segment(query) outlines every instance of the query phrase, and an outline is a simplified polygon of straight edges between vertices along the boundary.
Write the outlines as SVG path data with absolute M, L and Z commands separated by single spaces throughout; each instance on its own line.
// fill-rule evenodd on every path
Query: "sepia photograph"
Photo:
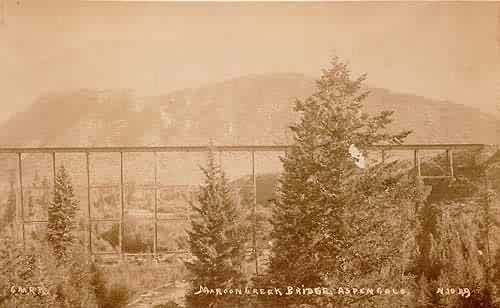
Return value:
M 500 2 L 460 1 L 282 1 L 0 0 L 0 308 L 460 308 L 500 308 Z

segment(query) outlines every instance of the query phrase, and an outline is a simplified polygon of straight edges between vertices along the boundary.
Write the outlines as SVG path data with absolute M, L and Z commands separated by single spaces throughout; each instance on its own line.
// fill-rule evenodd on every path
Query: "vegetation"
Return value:
M 56 263 L 56 256 L 48 243 L 40 242 L 30 248 L 29 252 L 25 252 L 13 236 L 12 231 L 1 234 L 3 239 L 0 245 L 0 274 L 2 278 L 0 285 L 3 293 L 0 300 L 0 307 L 54 307 L 58 308 L 91 307 L 95 304 L 95 295 L 92 291 L 90 281 L 91 275 L 88 257 L 82 247 L 75 245 L 66 254 L 66 263 Z M 33 294 L 10 293 L 12 287 L 19 288 L 37 287 L 43 290 L 44 294 Z
M 109 286 L 108 287 L 107 282 L 104 278 L 104 273 L 96 264 L 92 264 L 91 267 L 92 276 L 91 283 L 92 289 L 96 297 L 96 303 L 98 308 L 119 308 L 126 307 L 128 300 L 130 296 L 129 291 L 124 282 L 123 282 Z
M 181 306 L 175 302 L 174 301 L 171 301 L 167 302 L 167 303 L 154 306 L 154 308 L 181 308 Z
M 400 144 L 410 132 L 389 133 L 393 113 L 386 111 L 373 115 L 364 114 L 363 103 L 370 93 L 363 90 L 365 77 L 353 78 L 346 64 L 335 58 L 317 83 L 316 91 L 308 98 L 295 101 L 295 110 L 299 115 L 299 121 L 291 127 L 295 145 L 282 159 L 284 173 L 257 176 L 257 197 L 247 176 L 230 184 L 211 151 L 206 168 L 202 168 L 205 178 L 192 208 L 190 226 L 181 236 L 181 225 L 171 224 L 159 226 L 159 236 L 163 242 L 157 251 L 189 248 L 192 256 L 186 261 L 173 254 L 166 257 L 167 264 L 155 263 L 151 256 L 149 264 L 132 264 L 125 261 L 114 267 L 100 266 L 93 262 L 76 234 L 79 201 L 75 195 L 69 175 L 63 165 L 57 172 L 53 194 L 47 178 L 40 181 L 38 175 L 24 193 L 26 217 L 36 218 L 46 210 L 48 215 L 47 235 L 31 231 L 27 234 L 34 239 L 26 251 L 15 239 L 16 194 L 14 177 L 10 177 L 8 194 L 2 199 L 0 234 L 0 307 L 67 307 L 120 308 L 147 291 L 166 289 L 170 282 L 189 280 L 185 298 L 187 307 L 409 307 L 497 307 L 500 299 L 500 202 L 500 152 L 474 151 L 454 152 L 455 177 L 443 179 L 417 179 L 413 164 L 403 159 L 365 164 L 366 151 L 354 152 L 374 144 Z M 410 290 L 411 294 L 404 296 L 390 296 L 345 294 L 340 296 L 215 296 L 195 293 L 201 288 L 242 288 L 246 286 L 261 288 L 266 287 L 383 287 Z M 151 252 L 153 224 L 142 217 L 125 217 L 123 249 L 126 253 Z M 120 197 L 115 192 L 103 189 L 93 202 L 104 217 L 115 217 Z M 269 263 L 259 261 L 260 277 L 246 269 L 253 260 L 245 256 L 249 247 L 250 221 L 258 231 L 257 244 L 260 259 L 269 256 Z M 107 231 L 99 233 L 97 223 L 93 237 L 96 242 L 116 249 L 119 245 L 119 224 L 112 223 Z M 422 161 L 426 175 L 443 175 L 449 163 L 445 154 Z M 167 189 L 160 192 L 160 199 L 169 202 L 162 210 L 165 214 L 175 212 L 183 192 Z M 125 193 L 125 198 L 137 208 L 152 209 L 154 201 L 151 196 L 137 197 L 134 193 L 137 188 L 133 184 Z M 435 291 L 441 288 L 469 288 L 470 296 L 444 296 Z M 20 290 L 32 286 L 41 287 L 46 293 L 21 294 Z M 180 307 L 178 303 L 169 301 L 155 308 Z M 255 216 L 249 214 L 255 198 L 257 203 Z M 42 194 L 32 194 L 33 188 L 42 188 Z
M 291 127 L 294 137 L 294 146 L 282 160 L 284 169 L 273 211 L 271 236 L 273 244 L 267 283 L 271 286 L 323 286 L 339 282 L 349 282 L 350 272 L 356 264 L 371 268 L 355 270 L 371 272 L 378 264 L 366 264 L 367 256 L 352 264 L 346 253 L 355 256 L 373 251 L 370 246 L 354 247 L 361 237 L 380 221 L 385 212 L 376 212 L 385 208 L 383 204 L 395 190 L 397 180 L 387 179 L 387 183 L 380 181 L 383 170 L 355 171 L 355 162 L 348 151 L 352 144 L 361 148 L 377 143 L 401 143 L 409 133 L 390 134 L 384 130 L 391 121 L 391 112 L 383 112 L 376 116 L 370 116 L 362 112 L 363 102 L 369 93 L 362 90 L 365 75 L 353 80 L 347 66 L 335 57 L 329 68 L 318 81 L 315 93 L 306 99 L 296 101 L 295 108 L 301 119 Z M 311 296 L 272 297 L 281 308 L 294 304 L 312 304 L 320 299 Z M 352 177 L 361 177 L 358 182 L 353 181 Z M 383 242 L 375 241 L 374 246 Z
M 127 219 L 125 223 L 128 226 L 124 233 L 123 242 L 123 248 L 125 252 L 130 253 L 140 253 L 151 252 L 153 247 L 152 231 L 151 228 L 144 230 L 137 230 L 137 221 L 131 219 Z M 112 227 L 101 235 L 102 238 L 110 243 L 114 248 L 119 249 L 119 236 L 120 228 L 118 223 L 114 223 Z
M 201 186 L 198 199 L 199 205 L 193 203 L 192 207 L 196 214 L 192 221 L 192 231 L 188 232 L 190 250 L 194 259 L 185 263 L 191 275 L 191 287 L 186 296 L 187 307 L 234 307 L 241 303 L 241 297 L 228 295 L 216 297 L 211 295 L 195 294 L 202 286 L 210 288 L 219 288 L 239 286 L 244 286 L 244 278 L 241 269 L 244 259 L 244 248 L 245 240 L 243 230 L 238 224 L 238 214 L 235 202 L 232 200 L 227 180 L 224 173 L 216 163 L 212 152 L 210 152 L 207 167 L 202 169 L 205 175 L 205 183 Z
M 3 207 L 4 208 L 2 216 L 0 220 L 0 232 L 9 227 L 13 228 L 15 223 L 16 209 L 16 194 L 14 186 L 14 178 L 12 174 L 9 180 L 9 188 L 10 188 L 7 199 Z
M 0 287 L 3 293 L 0 297 L 0 307 L 33 307 L 80 308 L 95 307 L 102 299 L 102 292 L 93 287 L 95 280 L 95 269 L 92 265 L 83 245 L 74 234 L 76 213 L 78 201 L 74 198 L 70 177 L 62 166 L 57 175 L 54 196 L 48 210 L 48 237 L 40 237 L 29 245 L 29 250 L 25 251 L 20 243 L 16 243 L 15 237 L 12 228 L 8 228 L 2 233 L 0 245 L 0 258 L 1 278 Z M 122 296 L 124 292 L 123 287 L 111 289 L 107 294 L 108 302 L 121 303 L 126 302 L 126 297 Z M 31 287 L 41 291 L 23 293 Z M 104 307 L 120 307 L 113 304 Z M 11 292 L 17 288 L 18 292 Z
M 96 303 L 98 308 L 117 308 L 126 307 L 128 300 L 130 296 L 129 291 L 123 282 L 109 286 L 108 285 L 109 281 L 104 278 L 104 271 L 98 267 L 95 263 L 91 263 L 91 274 L 92 272 L 91 283 L 92 289 L 96 297 Z
M 50 203 L 48 211 L 48 241 L 54 252 L 54 254 L 58 263 L 63 263 L 68 261 L 68 251 L 76 241 L 74 230 L 76 226 L 75 218 L 78 207 L 78 200 L 75 198 L 72 185 L 69 177 L 64 166 L 61 166 L 56 176 L 55 181 L 54 194 L 53 201 Z
M 494 253 L 491 249 L 493 234 L 498 231 L 499 221 L 498 213 L 495 209 L 497 194 L 489 180 L 496 180 L 498 173 L 491 173 L 492 168 L 497 162 L 490 160 L 480 162 L 481 152 L 462 152 L 454 155 L 460 176 L 455 179 L 433 180 L 426 183 L 431 189 L 428 195 L 423 198 L 417 211 L 419 225 L 417 235 L 418 253 L 415 257 L 413 272 L 417 278 L 419 294 L 418 301 L 419 307 L 427 307 L 440 305 L 458 307 L 494 307 L 495 288 L 491 278 L 494 274 L 495 264 L 491 259 Z M 432 291 L 443 285 L 467 287 L 471 292 L 471 297 L 445 297 L 437 295 Z M 434 169 L 445 163 L 442 155 L 433 159 Z M 426 166 L 430 172 L 434 172 L 432 166 Z

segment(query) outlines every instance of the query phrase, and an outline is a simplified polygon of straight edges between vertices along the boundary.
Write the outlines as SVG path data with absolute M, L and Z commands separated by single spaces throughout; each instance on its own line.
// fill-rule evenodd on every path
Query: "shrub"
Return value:
M 90 284 L 91 278 L 90 262 L 81 245 L 75 244 L 67 249 L 68 262 L 61 264 L 56 264 L 56 258 L 47 243 L 39 242 L 24 251 L 22 247 L 16 243 L 13 237 L 9 235 L 4 235 L 0 245 L 0 287 L 3 291 L 10 290 L 12 286 L 23 287 L 41 287 L 49 293 L 43 296 L 15 295 L 5 292 L 0 297 L 0 307 L 45 307 L 68 308 L 80 308 L 95 307 L 95 296 Z
M 91 267 L 92 274 L 91 283 L 91 287 L 96 297 L 97 308 L 117 308 L 126 307 L 128 301 L 130 297 L 130 293 L 128 288 L 125 285 L 117 283 L 112 284 L 110 287 L 107 286 L 108 282 L 104 277 L 104 273 L 96 264 L 92 264 Z
M 181 306 L 175 302 L 173 301 L 167 301 L 169 302 L 162 304 L 156 305 L 152 308 L 181 308 Z

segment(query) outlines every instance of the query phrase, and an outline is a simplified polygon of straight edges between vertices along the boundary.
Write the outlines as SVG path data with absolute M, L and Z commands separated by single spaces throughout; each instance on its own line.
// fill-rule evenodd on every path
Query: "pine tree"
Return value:
M 241 269 L 244 258 L 244 251 L 245 239 L 238 222 L 238 213 L 235 203 L 231 198 L 228 183 L 224 173 L 216 163 L 212 152 L 210 150 L 207 167 L 202 169 L 205 176 L 204 184 L 200 188 L 198 199 L 199 204 L 191 204 L 195 214 L 191 221 L 192 231 L 188 231 L 188 241 L 193 260 L 185 264 L 192 275 L 191 288 L 186 297 L 188 307 L 235 307 L 242 297 L 227 295 L 221 296 L 194 294 L 203 286 L 209 288 L 230 288 L 241 287 L 244 281 Z
M 75 198 L 70 178 L 64 166 L 61 166 L 56 176 L 55 183 L 55 188 L 53 200 L 49 205 L 48 212 L 48 239 L 49 243 L 53 249 L 55 257 L 59 263 L 63 263 L 67 260 L 71 246 L 76 240 L 76 238 L 73 232 L 75 228 L 75 218 L 78 207 L 78 200 Z
M 284 286 L 313 287 L 325 285 L 337 275 L 343 263 L 341 253 L 348 248 L 352 240 L 345 216 L 350 211 L 348 201 L 352 198 L 348 182 L 354 163 L 349 151 L 351 144 L 361 149 L 368 145 L 387 143 L 401 143 L 409 133 L 407 131 L 396 134 L 388 133 L 385 129 L 391 122 L 392 112 L 384 111 L 374 117 L 362 112 L 363 101 L 370 93 L 363 90 L 364 75 L 356 79 L 352 79 L 348 66 L 335 57 L 328 68 L 317 82 L 316 92 L 304 100 L 295 100 L 295 110 L 300 116 L 299 122 L 291 126 L 295 144 L 282 160 L 284 170 L 273 212 L 271 236 L 273 243 L 267 282 L 271 286 L 280 287 Z M 310 296 L 273 297 L 276 306 L 285 307 L 291 304 L 310 303 L 314 298 Z

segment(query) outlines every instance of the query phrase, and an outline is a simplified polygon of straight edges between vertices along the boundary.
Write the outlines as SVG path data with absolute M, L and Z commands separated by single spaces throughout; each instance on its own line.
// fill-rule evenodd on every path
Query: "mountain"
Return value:
M 153 97 L 137 97 L 129 90 L 110 90 L 102 91 L 87 89 L 72 92 L 47 94 L 41 97 L 26 110 L 15 115 L 0 126 L 0 146 L 84 146 L 171 145 L 205 145 L 211 139 L 217 144 L 289 144 L 289 133 L 286 127 L 297 117 L 293 110 L 293 98 L 306 98 L 314 89 L 314 80 L 300 74 L 268 74 L 247 76 L 208 85 L 193 89 L 185 89 Z M 390 127 L 395 130 L 409 129 L 415 132 L 408 138 L 407 143 L 497 143 L 500 139 L 500 120 L 473 108 L 444 101 L 437 101 L 415 95 L 396 93 L 382 88 L 370 88 L 371 93 L 366 102 L 366 111 L 373 112 L 393 109 L 395 122 Z
M 84 89 L 78 91 L 46 94 L 35 101 L 31 106 L 0 125 L 0 146 L 95 146 L 158 145 L 206 145 L 211 138 L 217 144 L 288 144 L 290 135 L 286 128 L 297 116 L 293 111 L 293 99 L 307 97 L 314 90 L 314 80 L 299 74 L 272 74 L 247 76 L 193 89 L 186 89 L 154 97 L 138 97 L 130 90 L 109 90 L 103 91 Z M 366 112 L 393 110 L 395 122 L 391 126 L 392 130 L 409 129 L 414 131 L 407 143 L 500 143 L 500 120 L 469 107 L 407 94 L 395 93 L 386 89 L 370 88 L 371 93 L 366 102 Z M 200 173 L 196 165 L 188 155 L 183 154 L 178 157 L 164 157 L 160 162 L 160 182 L 167 185 L 190 184 L 199 183 Z M 275 195 L 276 175 L 279 163 L 275 156 L 262 158 L 256 155 L 258 202 L 264 204 Z M 23 155 L 23 184 L 26 192 L 37 177 L 51 181 L 52 177 L 51 161 L 48 155 L 38 155 Z M 91 161 L 92 185 L 97 184 L 119 183 L 119 160 L 116 155 L 112 157 L 101 157 Z M 58 158 L 58 162 L 69 159 L 74 160 L 66 167 L 71 167 L 72 180 L 84 214 L 87 198 L 84 156 Z M 0 191 L 5 192 L 0 197 L 0 204 L 4 204 L 10 188 L 9 179 L 14 179 L 17 168 L 16 155 L 2 155 L 0 162 Z M 231 174 L 230 178 L 248 189 L 250 168 L 248 157 L 239 157 L 223 167 Z M 114 209 L 118 209 L 119 186 L 92 190 L 92 214 L 98 216 L 101 196 Z M 151 181 L 153 173 L 149 156 L 126 167 L 126 183 L 134 178 Z M 159 208 L 169 208 L 181 202 L 177 191 L 172 188 L 175 193 L 163 192 L 166 200 L 159 204 Z M 141 207 L 132 202 L 125 205 L 136 210 Z M 117 210 L 106 209 L 100 210 L 116 216 Z M 148 199 L 146 194 L 137 196 L 141 202 Z M 495 186 L 498 192 L 500 184 L 497 180 Z
M 73 146 L 114 144 L 119 145 L 132 144 L 140 137 L 146 133 L 149 127 L 154 124 L 153 118 L 157 118 L 157 113 L 153 113 L 151 109 L 138 107 L 140 102 L 131 91 L 125 90 L 101 91 L 83 89 L 75 92 L 47 94 L 37 100 L 25 111 L 18 113 L 1 126 L 0 139 L 0 144 L 4 145 L 21 146 Z

